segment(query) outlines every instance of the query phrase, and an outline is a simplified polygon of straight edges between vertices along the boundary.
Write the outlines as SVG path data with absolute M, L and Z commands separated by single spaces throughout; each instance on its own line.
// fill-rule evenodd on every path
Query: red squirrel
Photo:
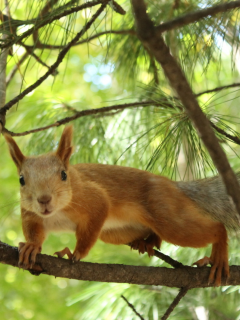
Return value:
M 44 155 L 25 157 L 12 137 L 6 134 L 5 138 L 8 144 L 11 156 L 18 169 L 20 183 L 22 227 L 26 242 L 19 242 L 19 266 L 28 269 L 35 264 L 37 254 L 41 252 L 42 245 L 48 233 L 52 231 L 70 231 L 76 233 L 76 246 L 73 253 L 67 248 L 55 253 L 62 258 L 66 253 L 74 262 L 86 257 L 98 238 L 107 243 L 117 244 L 128 244 L 142 253 L 146 252 L 150 255 L 154 254 L 153 246 L 160 248 L 162 240 L 184 247 L 200 248 L 212 244 L 211 256 L 198 260 L 196 266 L 212 265 L 208 281 L 219 287 L 222 275 L 229 278 L 227 233 L 225 227 L 236 230 L 239 226 L 238 216 L 233 204 L 226 193 L 224 185 L 220 177 L 206 179 L 187 182 L 176 182 L 164 177 L 142 170 L 114 165 L 90 164 L 82 164 L 70 165 L 69 160 L 73 151 L 72 142 L 73 126 L 66 126 L 62 134 L 57 150 Z

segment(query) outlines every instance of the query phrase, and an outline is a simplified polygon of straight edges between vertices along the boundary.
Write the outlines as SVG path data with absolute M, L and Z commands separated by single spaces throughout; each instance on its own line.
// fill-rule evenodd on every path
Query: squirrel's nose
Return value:
M 40 204 L 44 204 L 45 205 L 49 204 L 52 199 L 52 196 L 48 195 L 43 195 L 39 197 L 38 196 L 37 200 Z

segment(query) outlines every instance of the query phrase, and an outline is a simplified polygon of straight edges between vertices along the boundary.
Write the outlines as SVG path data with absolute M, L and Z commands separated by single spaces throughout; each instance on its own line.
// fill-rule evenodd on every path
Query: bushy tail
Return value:
M 232 200 L 228 195 L 224 184 L 220 176 L 215 176 L 217 177 L 203 179 L 199 180 L 186 182 L 182 181 L 181 182 L 177 182 L 177 186 L 190 198 L 197 203 L 200 208 L 202 208 L 205 213 L 213 219 L 223 223 L 227 229 L 231 229 L 235 230 L 239 229 L 240 225 L 240 218 L 238 213 Z M 236 174 L 239 184 L 240 182 L 240 172 Z

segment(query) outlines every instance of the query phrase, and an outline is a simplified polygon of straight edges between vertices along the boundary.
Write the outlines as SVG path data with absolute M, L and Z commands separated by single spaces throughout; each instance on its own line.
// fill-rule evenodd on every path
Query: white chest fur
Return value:
M 44 226 L 46 232 L 53 231 L 58 231 L 75 232 L 76 230 L 76 224 L 65 215 L 62 211 L 58 211 L 52 216 L 48 218 L 45 218 L 43 222 Z
M 123 229 L 129 227 L 127 228 L 132 228 L 142 230 L 140 229 L 145 229 L 145 227 L 139 223 L 134 221 L 125 221 L 114 218 L 108 218 L 104 223 L 103 228 L 102 226 L 102 231 L 104 231 L 116 229 Z
M 116 229 L 123 228 L 129 226 L 129 222 L 122 221 L 117 219 L 111 218 L 110 218 L 106 220 L 102 228 L 102 230 Z

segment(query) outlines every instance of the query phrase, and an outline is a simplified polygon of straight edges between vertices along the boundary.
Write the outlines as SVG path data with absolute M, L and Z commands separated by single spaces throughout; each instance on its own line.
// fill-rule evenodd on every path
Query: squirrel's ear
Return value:
M 20 171 L 23 161 L 25 158 L 25 157 L 22 153 L 14 139 L 9 135 L 8 134 L 4 134 L 4 136 L 8 144 L 9 149 L 10 153 L 10 154 L 18 169 Z
M 66 166 L 68 166 L 69 160 L 71 155 L 73 151 L 73 148 L 71 144 L 72 140 L 73 131 L 73 127 L 74 126 L 70 125 L 64 128 L 59 144 L 58 148 L 56 152 L 56 153 L 60 158 Z

